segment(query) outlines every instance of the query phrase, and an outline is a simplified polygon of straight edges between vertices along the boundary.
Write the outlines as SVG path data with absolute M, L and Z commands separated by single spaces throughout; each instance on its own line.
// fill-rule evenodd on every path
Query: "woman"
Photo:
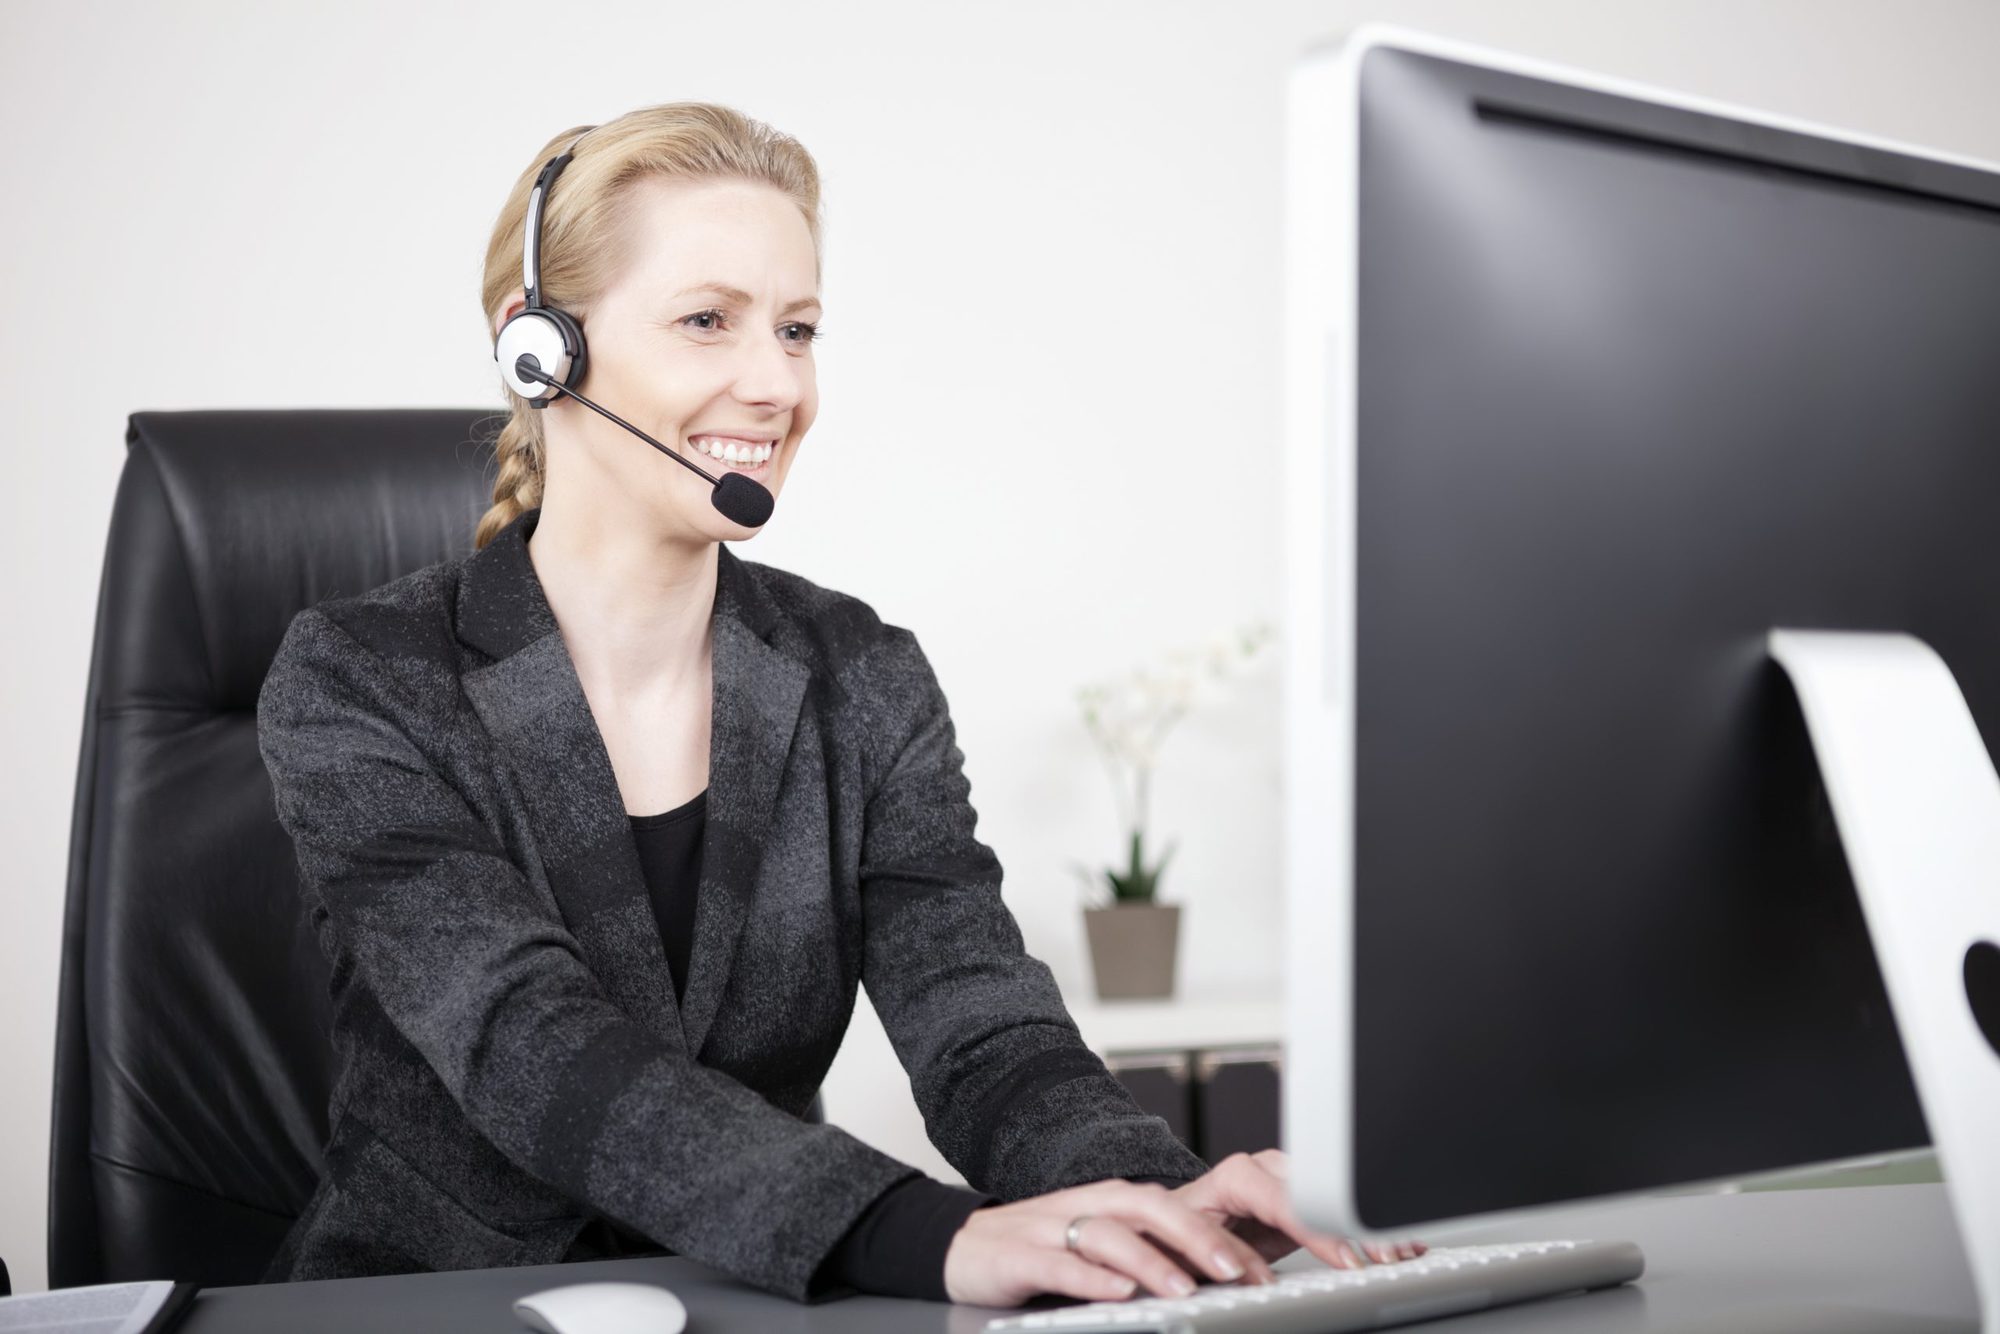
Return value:
M 340 1068 L 323 1180 L 265 1275 L 269 1280 L 536 1263 L 668 1248 L 798 1300 L 856 1289 L 1009 1306 L 1043 1291 L 1101 1300 L 1271 1274 L 1268 1261 L 1302 1243 L 1333 1265 L 1360 1257 L 1290 1214 L 1276 1150 L 1207 1167 L 1137 1106 L 1086 1047 L 1000 898 L 1001 865 L 980 840 L 945 698 L 915 638 L 852 597 L 733 555 L 723 544 L 755 533 L 716 509 L 710 483 L 563 392 L 533 404 L 510 376 L 494 503 L 467 556 L 302 612 L 290 626 L 260 698 L 260 742 L 332 978 Z M 817 410 L 812 344 L 821 312 L 817 170 L 798 143 L 721 106 L 683 103 L 643 109 L 552 141 L 517 181 L 488 247 L 483 301 L 495 337 L 523 307 L 528 201 L 543 164 L 573 148 L 541 202 L 538 297 L 588 330 L 578 390 L 713 474 L 737 468 L 778 495 Z M 907 1071 L 933 1140 L 974 1188 L 939 1183 L 806 1114 L 865 983 Z

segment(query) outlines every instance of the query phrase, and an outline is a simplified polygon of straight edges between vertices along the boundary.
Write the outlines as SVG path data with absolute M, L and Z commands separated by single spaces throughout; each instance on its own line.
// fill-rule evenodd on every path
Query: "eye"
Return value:
M 789 340 L 796 343 L 809 344 L 821 338 L 820 325 L 816 323 L 802 322 L 795 322 L 782 327 L 800 332 Z
M 693 326 L 706 331 L 711 331 L 719 327 L 719 322 L 726 318 L 725 313 L 718 309 L 711 308 L 687 316 L 681 322 L 686 325 L 689 321 L 705 319 L 714 319 L 718 324 Z

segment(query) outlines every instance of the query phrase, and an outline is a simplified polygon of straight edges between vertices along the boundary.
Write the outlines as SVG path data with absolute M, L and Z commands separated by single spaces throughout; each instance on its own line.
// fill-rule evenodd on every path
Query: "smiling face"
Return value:
M 678 181 L 655 177 L 631 183 L 624 204 L 621 266 L 582 320 L 590 359 L 580 391 L 715 475 L 740 470 L 777 495 L 818 408 L 812 340 L 820 313 L 814 241 L 797 204 L 770 184 L 738 180 Z M 713 508 L 711 483 L 572 399 L 560 397 L 544 411 L 550 489 L 586 490 L 591 511 L 611 516 L 637 504 L 671 537 L 686 540 L 738 540 L 758 531 L 735 523 Z M 522 305 L 517 297 L 502 315 L 500 324 Z M 721 458 L 733 448 L 744 462 Z

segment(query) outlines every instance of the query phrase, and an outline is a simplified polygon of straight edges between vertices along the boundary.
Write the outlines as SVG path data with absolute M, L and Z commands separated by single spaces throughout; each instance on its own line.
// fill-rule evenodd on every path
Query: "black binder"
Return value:
M 1211 1049 L 1194 1052 L 1193 1096 L 1200 1143 L 1198 1154 L 1211 1165 L 1236 1152 L 1255 1152 L 1279 1146 L 1282 1065 L 1281 1050 L 1275 1043 L 1253 1046 Z
M 1113 1053 L 1104 1057 L 1107 1068 L 1125 1087 L 1143 1111 L 1163 1118 L 1176 1137 L 1198 1156 L 1202 1156 L 1195 1129 L 1190 1088 L 1191 1054 L 1183 1049 Z

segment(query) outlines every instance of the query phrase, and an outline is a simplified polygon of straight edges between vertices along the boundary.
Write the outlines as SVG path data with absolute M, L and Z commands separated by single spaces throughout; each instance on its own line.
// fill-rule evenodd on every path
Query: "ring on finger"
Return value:
M 1070 1222 L 1065 1232 L 1065 1245 L 1068 1250 L 1080 1256 L 1082 1255 L 1079 1236 L 1081 1224 L 1094 1216 L 1086 1214 L 1077 1217 Z

